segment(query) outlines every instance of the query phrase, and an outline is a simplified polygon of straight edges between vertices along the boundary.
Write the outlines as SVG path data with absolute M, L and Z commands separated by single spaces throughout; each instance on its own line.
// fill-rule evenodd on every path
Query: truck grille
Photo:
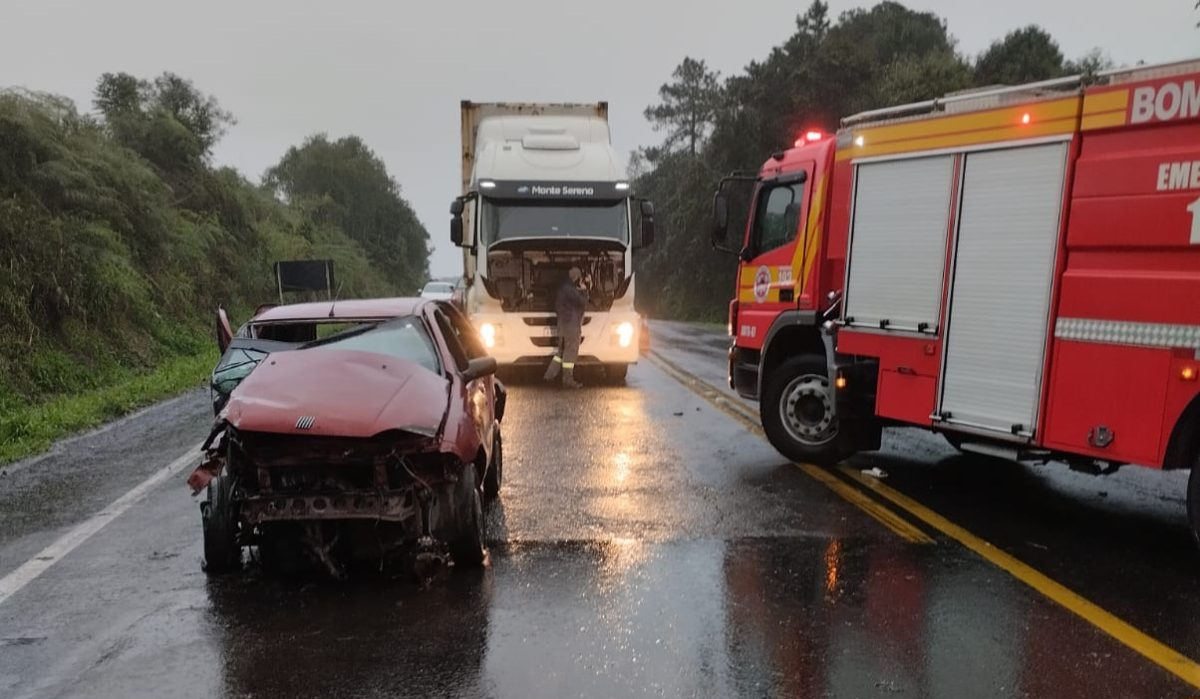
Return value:
M 547 326 L 553 326 L 557 325 L 557 316 L 546 316 L 524 317 L 522 319 L 526 325 L 542 327 Z M 590 316 L 585 316 L 582 322 L 583 326 L 589 324 L 592 320 Z
M 559 344 L 559 337 L 532 337 L 530 339 L 533 344 L 538 347 L 556 348 Z M 581 338 L 581 342 L 586 339 L 586 336 Z

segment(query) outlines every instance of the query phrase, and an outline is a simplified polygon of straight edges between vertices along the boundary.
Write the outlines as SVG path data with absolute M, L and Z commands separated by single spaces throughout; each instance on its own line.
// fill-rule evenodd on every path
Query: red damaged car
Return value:
M 495 497 L 500 489 L 503 455 L 500 425 L 507 393 L 493 376 L 496 367 L 467 319 L 449 303 L 417 299 L 394 299 L 392 317 L 355 324 L 344 330 L 302 343 L 274 343 L 260 354 L 253 369 L 228 396 L 204 445 L 205 459 L 188 480 L 194 491 L 208 490 L 201 504 L 206 571 L 216 573 L 238 568 L 243 547 L 255 546 L 264 567 L 292 571 L 307 560 L 342 578 L 347 564 L 364 559 L 382 565 L 399 557 L 416 557 L 417 562 L 442 563 L 447 555 L 459 565 L 478 566 L 484 559 L 483 499 Z

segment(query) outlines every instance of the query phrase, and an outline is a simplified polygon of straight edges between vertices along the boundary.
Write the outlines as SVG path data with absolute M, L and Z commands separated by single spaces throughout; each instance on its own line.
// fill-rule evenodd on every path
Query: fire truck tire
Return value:
M 1200 546 L 1200 448 L 1198 448 L 1193 458 L 1188 490 L 1187 504 L 1190 528 L 1193 538 L 1198 546 Z
M 222 574 L 238 569 L 241 563 L 241 551 L 237 536 L 237 508 L 233 498 L 234 478 L 226 467 L 220 475 L 208 484 L 207 499 L 202 508 L 202 520 L 204 555 L 203 570 L 209 574 Z
M 837 463 L 842 457 L 835 409 L 828 392 L 829 383 L 825 362 L 821 357 L 802 356 L 788 359 L 774 369 L 766 379 L 760 401 L 760 416 L 767 438 L 779 452 L 793 461 L 826 465 Z
M 455 534 L 449 545 L 451 555 L 456 565 L 466 568 L 478 568 L 484 563 L 484 518 L 482 508 L 482 495 L 475 464 L 470 462 L 464 469 L 458 483 L 455 501 Z

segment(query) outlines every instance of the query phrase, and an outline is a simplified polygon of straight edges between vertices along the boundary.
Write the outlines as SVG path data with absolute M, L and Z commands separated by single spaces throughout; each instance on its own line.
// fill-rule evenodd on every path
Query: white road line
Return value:
M 182 456 L 156 472 L 102 510 L 85 520 L 16 569 L 0 579 L 0 604 L 40 576 L 56 563 L 100 531 L 106 526 L 133 506 L 149 492 L 188 465 L 199 463 L 199 445 L 191 448 Z

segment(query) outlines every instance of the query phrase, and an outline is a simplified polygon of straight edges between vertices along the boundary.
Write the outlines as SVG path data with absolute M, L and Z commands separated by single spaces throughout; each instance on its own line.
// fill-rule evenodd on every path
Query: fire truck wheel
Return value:
M 794 461 L 824 464 L 832 464 L 840 460 L 837 419 L 834 404 L 829 394 L 829 384 L 824 360 L 820 357 L 806 356 L 788 359 L 776 368 L 767 379 L 760 402 L 761 420 L 768 439 L 777 450 Z
M 1187 502 L 1190 527 L 1193 537 L 1200 547 L 1200 449 L 1197 449 L 1197 453 L 1193 459 L 1193 463 L 1189 481 Z

